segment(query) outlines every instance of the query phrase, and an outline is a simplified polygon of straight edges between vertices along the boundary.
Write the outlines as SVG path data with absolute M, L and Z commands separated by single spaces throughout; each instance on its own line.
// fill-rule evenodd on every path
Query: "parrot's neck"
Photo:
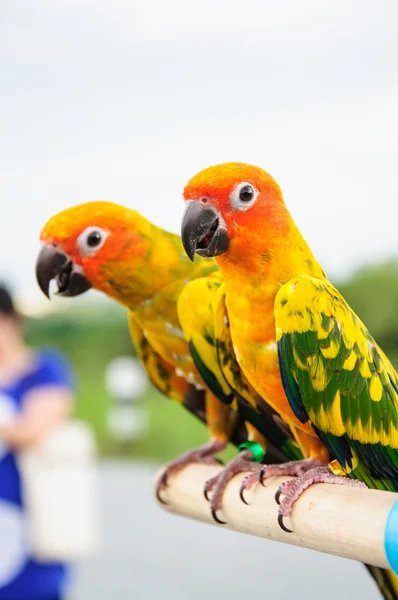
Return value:
M 274 229 L 267 224 L 250 233 L 245 229 L 237 229 L 234 237 L 231 242 L 228 252 L 217 257 L 218 264 L 227 282 L 236 280 L 247 281 L 253 286 L 259 283 L 274 284 L 279 287 L 296 275 L 307 274 L 317 277 L 324 277 L 324 273 L 312 253 L 307 243 L 296 226 L 290 214 L 286 210 L 283 228 Z
M 295 225 L 290 215 L 287 213 L 283 230 L 273 231 L 268 222 L 264 231 L 258 230 L 248 239 L 247 232 L 243 231 L 240 239 L 238 229 L 227 253 L 216 258 L 226 283 L 228 312 L 236 327 L 248 327 L 244 320 L 249 320 L 253 325 L 253 331 L 247 334 L 258 341 L 273 340 L 275 331 L 274 318 L 274 303 L 276 295 L 283 284 L 299 274 L 306 274 L 321 278 L 326 277 L 307 244 Z

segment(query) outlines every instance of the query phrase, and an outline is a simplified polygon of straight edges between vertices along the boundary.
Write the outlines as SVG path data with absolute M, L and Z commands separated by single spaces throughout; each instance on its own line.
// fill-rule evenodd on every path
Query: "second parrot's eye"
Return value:
M 96 231 L 91 232 L 87 238 L 87 245 L 92 248 L 94 248 L 98 246 L 101 242 L 102 238 L 101 234 L 98 230 L 94 230 Z
M 243 211 L 247 210 L 249 207 L 253 205 L 258 195 L 258 191 L 254 187 L 254 186 L 247 182 L 242 182 L 236 186 L 230 195 L 231 204 L 232 208 L 236 210 Z
M 81 233 L 77 241 L 77 245 L 82 256 L 91 256 L 95 254 L 103 245 L 105 241 L 109 234 L 110 233 L 98 227 L 89 227 L 82 233 Z
M 239 198 L 242 202 L 249 202 L 253 199 L 254 193 L 254 191 L 251 185 L 246 185 L 240 189 Z

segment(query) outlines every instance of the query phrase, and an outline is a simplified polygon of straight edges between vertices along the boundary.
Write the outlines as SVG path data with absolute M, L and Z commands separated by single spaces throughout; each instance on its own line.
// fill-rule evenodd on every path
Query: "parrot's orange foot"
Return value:
M 259 474 L 259 480 L 262 486 L 265 479 L 275 476 L 293 476 L 297 477 L 301 476 L 311 469 L 327 465 L 327 463 L 320 460 L 309 458 L 311 459 L 300 460 L 274 465 L 263 465 Z
M 294 504 L 305 490 L 312 485 L 318 483 L 326 483 L 366 488 L 366 484 L 360 481 L 352 479 L 348 477 L 334 474 L 328 466 L 323 466 L 310 469 L 302 475 L 293 480 L 288 481 L 284 483 L 278 488 L 277 497 L 279 498 L 281 494 L 286 495 L 281 502 L 278 513 L 278 523 L 283 530 L 289 533 L 293 531 L 285 526 L 283 519 L 290 516 Z
M 201 447 L 194 449 L 185 453 L 179 457 L 167 464 L 165 469 L 157 482 L 155 494 L 159 502 L 163 504 L 168 504 L 161 496 L 161 492 L 167 489 L 169 477 L 177 473 L 189 464 L 195 463 L 210 464 L 222 464 L 222 462 L 214 455 L 220 452 L 225 448 L 226 444 L 215 439 Z
M 216 522 L 222 524 L 226 523 L 217 517 L 217 513 L 222 507 L 222 499 L 227 485 L 234 476 L 240 473 L 248 471 L 254 471 L 256 479 L 258 479 L 258 473 L 262 465 L 252 461 L 253 455 L 251 450 L 244 450 L 227 464 L 221 473 L 207 481 L 205 485 L 204 492 L 206 499 L 210 501 L 210 508 L 213 517 Z M 213 492 L 210 500 L 208 495 L 211 490 Z

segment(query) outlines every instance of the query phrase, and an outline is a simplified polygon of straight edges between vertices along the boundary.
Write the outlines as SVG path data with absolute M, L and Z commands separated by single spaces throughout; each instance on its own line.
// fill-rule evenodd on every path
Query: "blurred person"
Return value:
M 26 345 L 23 334 L 23 319 L 16 309 L 11 296 L 6 287 L 0 285 L 0 600 L 61 600 L 68 576 L 68 565 L 58 562 L 40 562 L 29 555 L 25 522 L 25 512 L 20 470 L 18 464 L 18 452 L 38 443 L 70 415 L 73 402 L 73 379 L 70 366 L 62 355 L 56 350 L 33 350 Z

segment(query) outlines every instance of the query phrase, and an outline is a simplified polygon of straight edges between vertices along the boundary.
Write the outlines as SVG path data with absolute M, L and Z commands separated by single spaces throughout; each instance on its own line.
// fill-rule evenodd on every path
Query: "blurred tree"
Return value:
M 128 329 L 126 311 L 114 303 L 103 302 L 103 306 L 92 306 L 70 310 L 66 312 L 51 314 L 41 318 L 29 318 L 27 326 L 27 336 L 29 343 L 37 346 L 48 345 L 56 345 L 66 352 L 73 361 L 84 361 L 88 365 L 96 365 L 99 359 L 101 363 L 121 354 L 135 354 Z
M 338 289 L 363 321 L 382 348 L 397 365 L 398 353 L 398 260 L 392 260 L 379 264 L 366 265 L 354 273 L 350 280 L 337 284 Z

